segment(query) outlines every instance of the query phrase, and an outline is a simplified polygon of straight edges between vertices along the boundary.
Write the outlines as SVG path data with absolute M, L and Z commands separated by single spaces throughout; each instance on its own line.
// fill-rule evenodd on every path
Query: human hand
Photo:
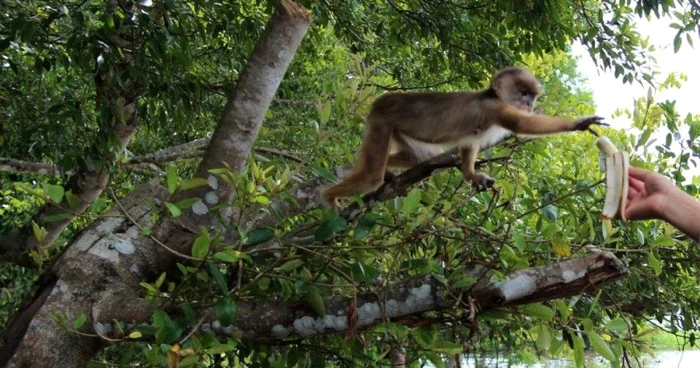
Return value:
M 628 220 L 665 219 L 666 212 L 665 207 L 671 194 L 678 189 L 671 180 L 660 174 L 630 166 L 628 171 L 629 175 L 629 189 L 625 211 L 625 215 Z

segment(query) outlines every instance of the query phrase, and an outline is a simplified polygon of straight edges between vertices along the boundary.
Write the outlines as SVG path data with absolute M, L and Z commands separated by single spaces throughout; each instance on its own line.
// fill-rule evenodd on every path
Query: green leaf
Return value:
M 52 202 L 60 204 L 64 196 L 64 190 L 63 186 L 57 185 L 48 184 L 44 184 L 44 189 L 48 196 Z
M 368 213 L 361 217 L 358 221 L 356 226 L 354 230 L 354 238 L 358 240 L 363 239 L 368 236 L 371 231 L 375 226 L 377 222 L 378 216 L 373 213 Z
M 250 256 L 242 252 L 236 250 L 230 249 L 225 249 L 225 250 L 217 252 L 213 255 L 213 258 L 217 259 L 224 262 L 232 263 L 236 263 L 240 260 L 243 259 L 251 263 L 253 262 Z
M 582 368 L 585 366 L 584 351 L 584 343 L 582 338 L 577 334 L 572 334 L 572 338 L 574 346 L 574 360 L 577 368 Z
M 128 338 L 133 339 L 138 339 L 142 337 L 142 333 L 139 331 L 132 331 L 128 336 Z
M 353 277 L 356 281 L 365 282 L 369 282 L 373 280 L 379 276 L 381 272 L 377 268 L 370 265 L 365 264 L 358 261 L 351 265 L 352 273 Z
M 521 232 L 516 232 L 513 237 L 514 246 L 520 251 L 524 251 L 526 246 L 525 240 Z
M 616 334 L 620 336 L 622 336 L 628 331 L 629 327 L 627 323 L 624 319 L 618 317 L 609 321 L 605 324 L 605 328 L 609 331 Z
M 463 277 L 453 284 L 452 287 L 456 289 L 462 288 L 466 288 L 470 287 L 476 283 L 477 279 L 473 277 Z
M 552 336 L 548 327 L 542 324 L 541 324 L 536 328 L 537 332 L 537 336 L 536 345 L 539 349 L 544 351 L 549 350 L 552 338 Z
M 321 242 L 326 240 L 332 237 L 336 233 L 344 231 L 347 229 L 347 223 L 345 219 L 339 216 L 335 216 L 328 219 L 321 223 L 315 232 L 314 237 L 315 240 Z
M 85 313 L 81 314 L 73 321 L 73 329 L 76 330 L 80 329 L 85 323 L 87 321 L 87 317 Z
M 532 303 L 534 304 L 529 304 L 521 307 L 521 309 L 524 313 L 543 320 L 548 321 L 553 321 L 554 312 L 552 309 L 544 305 L 537 303 Z
M 99 212 L 103 210 L 107 202 L 107 200 L 103 198 L 98 198 L 91 204 L 90 208 L 90 212 L 95 213 Z
M 671 236 L 665 235 L 661 235 L 663 236 L 659 236 L 653 240 L 652 244 L 655 246 L 663 246 L 670 247 L 674 246 L 674 240 Z
M 231 351 L 236 347 L 230 344 L 217 344 L 205 350 L 208 354 L 212 354 L 212 355 L 225 353 Z
M 422 193 L 418 188 L 413 188 L 403 200 L 402 211 L 403 214 L 408 215 L 413 214 L 417 209 L 421 199 Z
M 679 50 L 681 46 L 682 42 L 682 38 L 680 36 L 680 32 L 674 39 L 674 53 L 677 53 Z
M 655 276 L 659 276 L 662 270 L 662 263 L 656 258 L 652 252 L 648 252 L 647 258 L 649 265 L 652 269 L 654 272 Z
M 173 218 L 177 217 L 181 215 L 181 210 L 176 205 L 166 201 L 165 204 L 170 213 Z
M 208 185 L 208 180 L 203 178 L 195 178 L 187 180 L 186 180 L 182 182 L 179 189 L 182 190 L 186 190 L 202 186 Z
M 79 205 L 81 201 L 80 200 L 77 196 L 72 193 L 72 191 L 69 191 L 65 192 L 65 197 L 68 204 L 71 209 L 76 209 Z
M 309 165 L 309 168 L 318 175 L 323 178 L 331 182 L 335 182 L 337 178 L 326 168 L 316 163 L 314 164 Z
M 591 345 L 596 351 L 600 355 L 609 361 L 613 362 L 617 360 L 615 355 L 605 340 L 598 334 L 594 331 L 588 332 L 589 340 Z
M 180 306 L 183 311 L 183 313 L 188 324 L 193 325 L 197 324 L 197 317 L 195 312 L 192 306 L 188 303 L 182 303 Z
M 166 272 L 162 272 L 159 277 L 156 281 L 155 283 L 155 287 L 158 289 L 161 287 L 166 278 Z
M 155 329 L 155 336 L 157 344 L 169 344 L 177 340 L 183 330 L 183 328 L 176 324 L 168 315 L 165 311 L 158 310 L 153 313 L 153 323 L 152 325 Z
M 216 318 L 223 326 L 227 326 L 232 325 L 235 320 L 237 309 L 236 305 L 230 296 L 226 296 L 221 298 L 216 302 L 215 306 L 215 310 Z
M 46 229 L 43 227 L 39 226 L 36 222 L 32 221 L 32 226 L 33 234 L 38 243 L 42 243 L 42 242 L 48 233 Z
M 439 353 L 450 355 L 454 355 L 462 353 L 464 349 L 462 345 L 456 343 L 444 341 L 440 341 L 433 344 L 430 350 L 434 352 Z
M 645 243 L 645 237 L 641 229 L 637 228 L 635 233 L 637 240 L 640 245 L 644 245 Z
M 643 146 L 649 139 L 654 130 L 653 128 L 646 128 L 642 134 L 641 134 L 637 144 L 640 146 Z
M 274 237 L 274 231 L 268 228 L 257 228 L 247 234 L 246 245 L 253 245 L 257 244 L 262 243 Z
M 267 197 L 263 196 L 257 196 L 251 200 L 254 203 L 258 203 L 264 205 L 268 205 L 271 203 L 269 199 Z
M 210 275 L 214 278 L 215 282 L 219 287 L 223 294 L 228 294 L 228 287 L 226 282 L 218 267 L 215 263 L 211 262 L 207 262 L 208 264 L 208 270 Z M 198 278 L 203 279 L 199 275 L 198 273 Z M 203 281 L 207 281 L 205 278 Z M 206 275 L 206 273 L 203 274 Z
M 554 222 L 557 220 L 558 216 L 558 208 L 553 205 L 549 204 L 545 206 L 544 206 L 542 210 L 542 213 L 545 219 L 550 222 Z
M 205 229 L 195 240 L 192 249 L 192 257 L 199 259 L 203 259 L 208 255 L 210 246 L 210 237 L 208 232 Z
M 560 315 L 562 320 L 564 321 L 568 320 L 570 314 L 568 306 L 564 302 L 563 300 L 559 299 L 558 299 L 554 301 L 554 303 Z
M 613 231 L 612 224 L 611 220 L 606 218 L 601 221 L 601 229 L 604 240 L 608 240 Z
M 411 335 L 418 344 L 424 349 L 429 349 L 434 344 L 437 337 L 437 331 L 429 328 L 423 328 L 416 330 L 412 331 Z
M 300 259 L 295 259 L 288 261 L 278 267 L 275 267 L 274 270 L 278 272 L 288 273 L 304 264 L 304 261 Z
M 193 205 L 199 201 L 199 200 L 200 199 L 192 197 L 194 198 L 188 198 L 178 201 L 175 205 L 177 208 L 182 209 L 189 208 Z
M 172 194 L 176 191 L 179 178 L 176 168 L 174 165 L 171 164 L 167 166 L 166 171 L 166 185 L 170 194 Z
M 309 306 L 321 317 L 325 317 L 326 311 L 323 297 L 322 297 L 318 288 L 314 286 L 309 286 L 308 299 Z
M 440 355 L 431 352 L 427 352 L 425 353 L 424 353 L 426 357 L 432 364 L 434 368 L 446 368 L 446 366 Z
M 330 101 L 326 101 L 321 107 L 319 113 L 319 123 L 320 125 L 324 125 L 328 122 L 331 112 L 331 105 Z

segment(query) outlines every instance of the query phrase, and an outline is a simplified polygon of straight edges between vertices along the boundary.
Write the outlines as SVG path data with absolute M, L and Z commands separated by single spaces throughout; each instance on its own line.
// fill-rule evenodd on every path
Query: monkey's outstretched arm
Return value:
M 581 130 L 586 130 L 592 125 L 608 125 L 601 122 L 602 118 L 595 116 L 581 118 L 576 120 L 568 118 L 555 117 L 544 115 L 533 115 L 510 106 L 504 105 L 498 114 L 501 125 L 517 134 L 523 134 L 542 135 Z

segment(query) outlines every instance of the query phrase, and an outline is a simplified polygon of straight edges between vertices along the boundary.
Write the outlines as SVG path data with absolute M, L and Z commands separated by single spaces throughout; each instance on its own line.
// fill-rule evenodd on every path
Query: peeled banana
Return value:
M 629 188 L 628 181 L 629 153 L 624 151 L 619 151 L 609 138 L 601 136 L 596 140 L 596 144 L 605 158 L 606 195 L 602 212 L 602 216 L 609 219 L 619 217 L 626 221 L 624 213 Z

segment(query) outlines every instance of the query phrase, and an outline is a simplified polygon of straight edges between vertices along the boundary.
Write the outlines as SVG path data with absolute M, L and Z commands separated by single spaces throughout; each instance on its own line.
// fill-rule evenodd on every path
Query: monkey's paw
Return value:
M 492 187 L 495 183 L 495 179 L 481 172 L 477 172 L 471 176 L 468 180 L 474 185 L 477 191 L 483 191 L 487 189 Z
M 598 116 L 592 116 L 590 117 L 581 118 L 575 122 L 574 127 L 575 130 L 584 131 L 588 129 L 591 125 L 608 126 L 610 125 L 602 122 L 603 118 Z

